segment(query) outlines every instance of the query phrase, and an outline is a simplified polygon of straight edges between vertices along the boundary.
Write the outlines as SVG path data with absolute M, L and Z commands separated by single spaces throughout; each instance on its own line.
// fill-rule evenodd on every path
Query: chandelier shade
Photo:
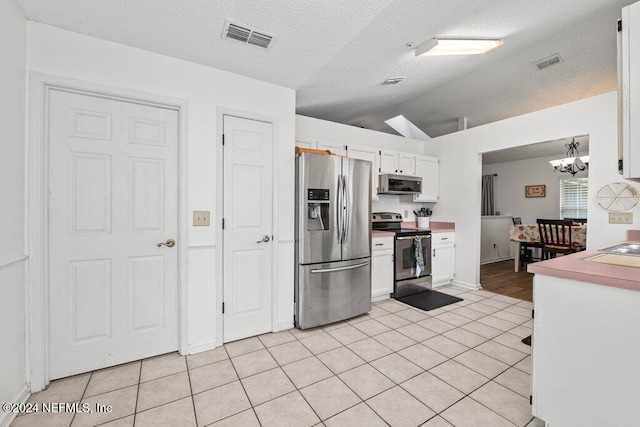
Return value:
M 580 156 L 578 148 L 579 143 L 573 137 L 571 143 L 565 144 L 567 150 L 565 158 L 553 160 L 549 161 L 555 172 L 564 173 L 568 173 L 575 176 L 577 173 L 588 169 L 589 160 L 589 156 Z

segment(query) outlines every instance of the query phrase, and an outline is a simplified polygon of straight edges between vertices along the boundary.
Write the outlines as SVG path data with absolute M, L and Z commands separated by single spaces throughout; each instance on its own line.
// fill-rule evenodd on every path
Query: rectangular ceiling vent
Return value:
M 235 22 L 227 18 L 222 33 L 223 38 L 243 43 L 270 50 L 272 43 L 275 38 L 275 35 L 271 35 L 264 31 L 248 25 Z
M 382 82 L 381 85 L 394 85 L 399 83 L 406 77 L 402 76 L 398 76 L 400 77 L 391 77 Z
M 541 70 L 551 66 L 554 65 L 558 64 L 564 61 L 558 54 L 554 54 L 549 57 L 546 58 L 541 60 L 534 63 L 539 70 Z

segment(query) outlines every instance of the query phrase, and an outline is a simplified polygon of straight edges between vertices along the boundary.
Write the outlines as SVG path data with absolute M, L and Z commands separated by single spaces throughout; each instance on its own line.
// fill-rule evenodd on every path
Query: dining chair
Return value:
M 587 219 L 585 218 L 564 218 L 565 220 L 569 220 L 573 222 L 571 223 L 583 225 L 587 224 Z
M 520 266 L 523 267 L 525 262 L 529 262 L 539 260 L 538 258 L 534 258 L 533 254 L 534 249 L 541 248 L 540 243 L 534 242 L 520 242 Z M 522 217 L 512 217 L 512 221 L 514 226 L 522 224 Z
M 568 219 L 561 220 L 545 219 L 538 219 L 537 222 L 539 228 L 540 240 L 542 247 L 542 259 L 555 258 L 559 253 L 565 255 L 577 252 L 580 248 L 573 243 L 571 234 L 572 230 L 572 221 Z

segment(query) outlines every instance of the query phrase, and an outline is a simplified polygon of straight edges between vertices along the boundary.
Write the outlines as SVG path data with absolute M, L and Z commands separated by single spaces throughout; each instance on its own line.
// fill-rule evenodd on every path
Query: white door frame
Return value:
M 28 347 L 29 380 L 32 393 L 42 390 L 50 381 L 48 249 L 48 199 L 46 195 L 48 187 L 48 152 L 49 138 L 47 125 L 50 91 L 56 90 L 177 110 L 179 123 L 178 150 L 178 246 L 178 340 L 180 354 L 188 353 L 188 216 L 188 189 L 187 110 L 187 101 L 123 88 L 107 86 L 63 77 L 31 72 L 29 87 L 29 134 L 26 146 L 27 180 L 27 240 L 28 268 L 27 289 Z
M 224 116 L 229 116 L 269 123 L 272 125 L 273 139 L 273 152 L 272 161 L 273 165 L 272 184 L 272 228 L 273 232 L 272 269 L 272 293 L 271 297 L 272 317 L 272 331 L 276 333 L 279 329 L 278 316 L 279 312 L 278 301 L 279 288 L 278 284 L 279 270 L 279 240 L 278 217 L 279 207 L 278 203 L 279 197 L 278 185 L 279 181 L 278 154 L 279 150 L 278 139 L 278 126 L 276 117 L 267 116 L 218 106 L 216 114 L 217 135 L 216 140 L 216 186 L 215 190 L 216 214 L 217 223 L 215 235 L 216 242 L 219 242 L 216 258 L 216 300 L 218 304 L 216 311 L 216 340 L 217 346 L 221 346 L 224 342 L 222 305 L 224 292 L 224 286 L 223 263 L 225 252 L 223 241 L 222 220 L 224 213 L 223 207 L 224 177 L 223 170 L 224 162 L 222 141 L 224 126 Z

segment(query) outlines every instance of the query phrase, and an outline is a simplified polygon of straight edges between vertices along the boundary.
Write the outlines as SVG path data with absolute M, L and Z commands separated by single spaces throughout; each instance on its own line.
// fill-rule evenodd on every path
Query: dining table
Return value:
M 517 249 L 515 254 L 514 269 L 515 272 L 519 272 L 521 248 L 521 243 L 540 243 L 540 238 L 539 229 L 537 224 L 520 224 L 518 225 L 514 225 L 509 228 L 509 236 L 510 240 L 517 243 Z M 571 232 L 571 243 L 577 246 L 586 247 L 587 225 L 573 225 Z

